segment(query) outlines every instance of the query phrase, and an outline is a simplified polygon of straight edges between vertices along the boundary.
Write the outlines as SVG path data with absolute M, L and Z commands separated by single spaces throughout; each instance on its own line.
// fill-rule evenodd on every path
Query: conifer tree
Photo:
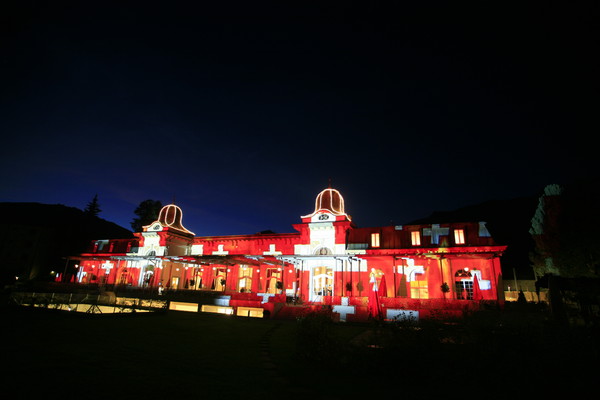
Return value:
M 98 195 L 96 194 L 92 200 L 88 203 L 84 210 L 84 214 L 87 216 L 93 217 L 97 217 L 98 215 L 101 211 L 98 200 Z

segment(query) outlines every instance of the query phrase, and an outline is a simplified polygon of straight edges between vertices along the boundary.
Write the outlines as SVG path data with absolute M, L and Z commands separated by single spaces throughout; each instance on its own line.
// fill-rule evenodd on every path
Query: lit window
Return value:
M 378 233 L 372 233 L 371 236 L 371 246 L 374 247 L 380 247 L 380 234 Z
M 465 244 L 465 240 L 464 229 L 455 229 L 454 232 L 454 236 L 455 244 Z
M 266 292 L 275 294 L 279 292 L 282 288 L 281 277 L 281 268 L 268 268 L 266 276 Z
M 249 292 L 251 291 L 252 281 L 252 268 L 249 268 L 245 266 L 241 266 L 240 271 L 239 269 L 238 291 L 241 292 Z
M 415 280 L 410 282 L 410 288 L 411 298 L 420 299 L 429 299 L 428 286 L 428 282 L 425 280 Z M 420 279 L 424 279 L 424 277 L 417 277 Z M 423 275 L 422 273 L 418 275 Z
M 420 232 L 418 231 L 415 231 L 411 232 L 411 244 L 414 246 L 420 246 L 421 244 Z

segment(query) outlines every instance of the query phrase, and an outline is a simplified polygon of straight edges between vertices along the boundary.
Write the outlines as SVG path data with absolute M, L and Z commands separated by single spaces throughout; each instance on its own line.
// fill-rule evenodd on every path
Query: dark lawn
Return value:
M 45 395 L 71 393 L 72 397 L 117 398 L 198 398 L 206 396 L 221 398 L 269 398 L 273 391 L 281 390 L 276 381 L 268 379 L 262 364 L 260 338 L 277 322 L 253 319 L 231 318 L 208 314 L 173 312 L 158 314 L 139 313 L 135 315 L 88 315 L 50 312 L 25 312 L 7 312 L 3 319 L 3 374 L 10 386 L 16 388 L 26 399 L 41 394 Z
M 597 362 L 597 339 L 592 330 L 572 332 L 545 328 L 541 317 L 536 313 L 510 318 L 490 315 L 459 325 L 424 325 L 420 330 L 407 327 L 377 329 L 376 325 L 329 324 L 319 320 L 310 325 L 302 325 L 295 321 L 266 320 L 197 313 L 176 312 L 129 315 L 92 315 L 20 309 L 2 309 L 2 376 L 5 388 L 15 388 L 20 398 L 48 397 L 121 399 L 188 398 L 207 398 L 288 399 L 292 398 L 331 399 L 363 398 L 384 393 L 402 397 L 408 395 L 423 398 L 454 397 L 459 393 L 476 393 L 495 398 L 504 398 L 519 395 L 548 395 L 559 389 L 570 388 L 573 394 L 585 391 L 596 372 L 583 364 L 590 361 Z M 368 332 L 381 333 L 365 342 L 382 348 L 351 345 Z

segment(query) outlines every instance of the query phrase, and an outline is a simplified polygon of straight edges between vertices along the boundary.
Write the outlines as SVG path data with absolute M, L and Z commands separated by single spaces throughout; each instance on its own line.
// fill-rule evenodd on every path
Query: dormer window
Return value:
M 421 244 L 421 239 L 420 232 L 418 231 L 412 231 L 411 234 L 411 244 L 414 246 L 420 246 Z
M 464 229 L 455 229 L 454 232 L 454 238 L 455 244 L 460 245 L 465 244 L 465 234 Z
M 378 233 L 372 233 L 371 236 L 371 247 L 380 247 L 380 234 Z

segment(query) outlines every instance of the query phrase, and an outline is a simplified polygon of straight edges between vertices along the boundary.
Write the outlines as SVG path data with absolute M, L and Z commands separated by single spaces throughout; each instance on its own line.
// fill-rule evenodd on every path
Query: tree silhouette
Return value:
M 84 214 L 87 216 L 93 217 L 97 217 L 98 215 L 101 211 L 98 201 L 98 195 L 96 194 L 92 200 L 88 203 L 84 210 Z
M 532 263 L 538 277 L 548 273 L 570 278 L 582 277 L 595 278 L 599 277 L 600 267 L 600 249 L 597 244 L 600 240 L 600 234 L 598 228 L 600 224 L 600 214 L 596 212 L 597 205 L 600 200 L 600 186 L 597 181 L 588 180 L 579 182 L 573 182 L 560 188 L 553 188 L 547 187 L 544 194 L 540 199 L 540 204 L 532 221 L 531 233 L 536 245 L 531 258 Z
M 142 227 L 148 225 L 157 220 L 159 213 L 162 208 L 162 204 L 160 201 L 148 199 L 141 202 L 135 210 L 134 214 L 138 216 L 131 221 L 131 226 L 134 232 L 138 232 L 142 231 Z

